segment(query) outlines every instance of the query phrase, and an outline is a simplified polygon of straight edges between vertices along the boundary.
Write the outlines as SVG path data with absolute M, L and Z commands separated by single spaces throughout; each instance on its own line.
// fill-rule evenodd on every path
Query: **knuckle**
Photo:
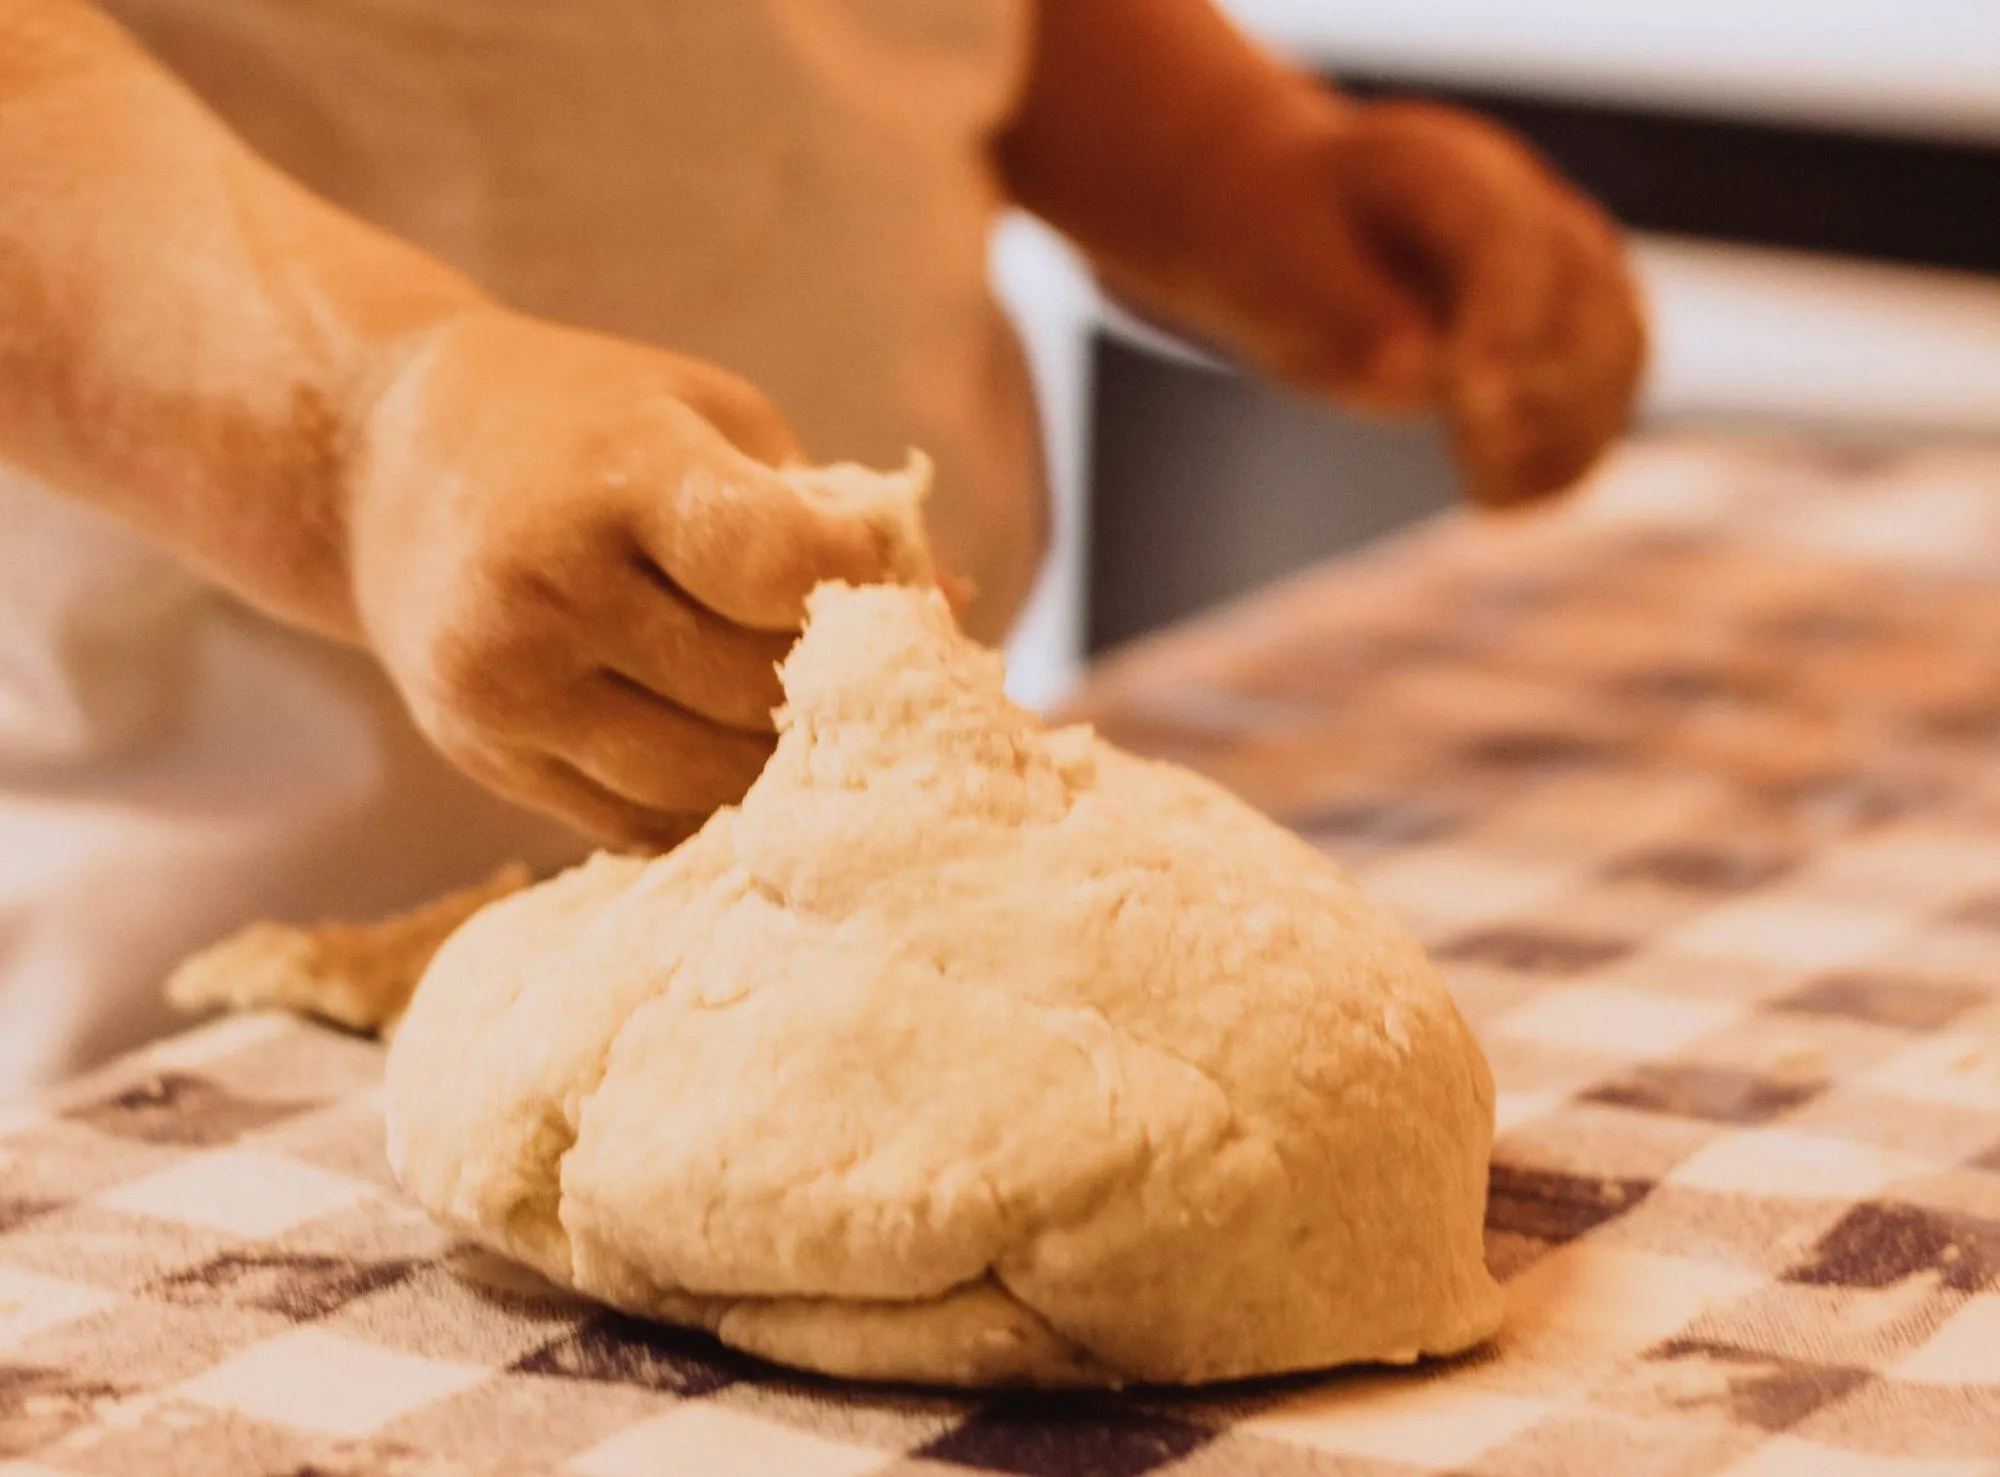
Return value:
M 509 747 L 449 710 L 433 710 L 418 714 L 419 725 L 429 742 L 450 765 L 491 792 L 525 803 L 535 802 L 539 789 L 531 766 L 524 763 Z
M 716 369 L 703 375 L 689 387 L 688 397 L 694 408 L 732 419 L 778 421 L 777 412 L 765 395 L 747 380 Z
M 614 457 L 580 454 L 560 477 L 525 490 L 508 505 L 490 516 L 481 531 L 472 562 L 488 578 L 506 587 L 587 586 L 592 572 L 614 548 L 634 537 L 634 508 L 641 479 Z
M 503 732 L 519 730 L 537 712 L 544 683 L 539 679 L 550 663 L 543 644 L 523 622 L 500 615 L 483 603 L 440 625 L 429 640 L 426 665 L 433 704 L 480 729 Z

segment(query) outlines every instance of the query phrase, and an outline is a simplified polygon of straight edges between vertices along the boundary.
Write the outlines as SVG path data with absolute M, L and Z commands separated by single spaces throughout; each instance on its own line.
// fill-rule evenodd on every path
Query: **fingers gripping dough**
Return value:
M 1189 773 L 1125 755 L 1081 729 L 1047 731 L 1004 699 L 999 658 L 961 638 L 935 592 L 823 586 L 783 675 L 788 704 L 777 754 L 749 794 L 677 851 L 651 862 L 605 857 L 486 909 L 447 943 L 426 974 L 391 1051 L 390 1154 L 405 1187 L 434 1214 L 557 1279 L 624 1309 L 702 1325 L 750 1351 L 838 1374 L 957 1383 L 1199 1381 L 1463 1349 L 1492 1332 L 1499 1303 L 1480 1251 L 1493 1088 L 1477 1047 L 1420 950 L 1307 845 Z

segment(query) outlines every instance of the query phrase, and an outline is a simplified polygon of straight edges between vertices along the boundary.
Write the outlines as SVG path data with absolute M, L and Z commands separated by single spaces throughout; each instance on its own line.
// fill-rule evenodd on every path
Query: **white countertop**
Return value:
M 2000 142 L 2000 0 L 1675 0 L 1670 4 L 1612 0 L 1220 0 L 1245 26 L 1280 49 L 1318 66 L 1465 86 L 1524 87 L 1544 94 L 1750 119 L 1827 124 L 1931 137 Z

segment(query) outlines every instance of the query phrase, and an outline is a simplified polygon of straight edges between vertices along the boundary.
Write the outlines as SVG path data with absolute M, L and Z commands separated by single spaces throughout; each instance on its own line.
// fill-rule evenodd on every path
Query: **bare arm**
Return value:
M 1199 320 L 1234 311 L 1266 249 L 1254 238 L 1290 205 L 1269 199 L 1262 181 L 1300 138 L 1322 129 L 1342 104 L 1315 84 L 1261 53 L 1204 0 L 1045 0 L 1037 6 L 1037 28 L 1027 92 L 998 149 L 1003 173 L 1017 200 L 1078 241 L 1101 273 L 1149 306 L 1163 305 Z
M 341 482 L 365 406 L 425 329 L 480 301 L 473 287 L 438 263 L 318 201 L 254 155 L 107 19 L 81 0 L 0 0 L 0 454 L 134 524 L 263 607 L 302 626 L 353 639 L 360 633 L 346 579 Z
M 1257 50 L 1205 0 L 1043 0 L 1027 93 L 997 149 L 1001 170 L 1017 200 L 1077 240 L 1113 291 L 1222 343 L 1287 382 L 1361 406 L 1392 410 L 1430 406 L 1446 413 L 1474 496 L 1496 505 L 1540 496 L 1574 481 L 1624 425 L 1644 357 L 1644 330 L 1616 231 L 1599 210 L 1502 129 L 1458 110 L 1403 104 L 1355 104 Z
M 745 789 L 768 755 L 779 658 L 818 579 L 922 579 L 929 573 L 912 493 L 853 506 L 772 465 L 796 450 L 780 418 L 751 386 L 700 362 L 509 313 L 438 262 L 322 203 L 259 159 L 85 0 L 0 0 L 0 456 L 121 518 L 283 621 L 367 646 L 383 664 L 422 729 L 451 761 L 493 789 L 612 841 L 670 844 Z

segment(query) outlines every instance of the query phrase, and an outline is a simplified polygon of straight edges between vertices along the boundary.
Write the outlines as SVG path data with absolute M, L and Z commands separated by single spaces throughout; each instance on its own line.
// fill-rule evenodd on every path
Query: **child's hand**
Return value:
M 1278 189 L 1297 215 L 1275 267 L 1299 304 L 1295 334 L 1273 336 L 1279 374 L 1359 403 L 1392 409 L 1435 405 L 1447 415 L 1473 497 L 1487 506 L 1508 506 L 1560 490 L 1581 476 L 1622 430 L 1629 416 L 1646 354 L 1645 322 L 1616 228 L 1601 211 L 1499 127 L 1452 108 L 1387 103 L 1347 108 L 1338 124 L 1287 157 Z
M 368 421 L 348 512 L 349 562 L 361 624 L 422 728 L 454 763 L 491 788 L 612 842 L 655 846 L 677 843 L 716 807 L 739 798 L 767 759 L 778 687 L 773 670 L 801 623 L 804 596 L 819 579 L 894 579 L 903 555 L 879 523 L 809 497 L 770 469 L 795 449 L 776 413 L 746 384 L 701 363 L 484 309 L 439 329 L 391 386 Z
M 1369 408 L 1444 411 L 1473 497 L 1486 505 L 1508 506 L 1573 483 L 1625 426 L 1646 349 L 1641 312 L 1614 227 L 1600 211 L 1501 128 L 1455 109 L 1407 104 L 1354 104 L 1250 44 L 1210 0 L 1064 0 L 1039 7 L 1029 84 L 995 154 L 1012 197 L 1078 241 L 1109 289 L 1299 387 Z

